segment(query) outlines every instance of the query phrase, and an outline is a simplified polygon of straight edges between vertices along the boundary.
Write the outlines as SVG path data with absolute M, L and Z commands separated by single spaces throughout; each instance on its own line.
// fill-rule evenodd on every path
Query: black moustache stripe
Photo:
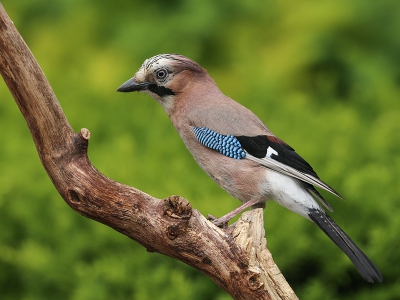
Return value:
M 161 97 L 168 95 L 175 95 L 175 93 L 170 89 L 163 86 L 159 86 L 155 84 L 152 84 L 148 86 L 148 90 L 156 94 Z

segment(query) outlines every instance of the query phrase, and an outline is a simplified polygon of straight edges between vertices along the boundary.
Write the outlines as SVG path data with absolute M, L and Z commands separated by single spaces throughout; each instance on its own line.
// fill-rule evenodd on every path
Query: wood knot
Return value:
M 253 273 L 248 279 L 248 284 L 251 290 L 257 290 L 261 288 L 264 284 L 264 283 L 260 281 L 260 274 L 257 273 Z
M 178 224 L 176 225 L 172 225 L 168 226 L 167 231 L 167 235 L 170 240 L 174 240 L 175 239 L 179 236 L 181 232 L 185 231 L 183 227 Z
M 179 196 L 174 195 L 164 199 L 163 210 L 165 215 L 175 219 L 181 219 L 185 220 L 190 218 L 192 214 L 192 208 L 189 202 L 185 199 Z
M 79 133 L 75 135 L 74 143 L 77 148 L 82 151 L 86 151 L 88 147 L 88 142 L 90 138 L 90 134 L 91 135 L 89 130 L 85 128 L 82 128 Z
M 202 262 L 208 265 L 211 265 L 212 263 L 212 261 L 209 257 L 205 256 L 204 258 L 203 256 Z
M 79 203 L 83 200 L 80 197 L 80 196 L 76 191 L 72 190 L 68 190 L 67 193 L 68 198 L 70 202 L 75 203 Z
M 89 140 L 91 135 L 90 131 L 86 128 L 82 128 L 79 133 L 80 137 L 86 140 Z

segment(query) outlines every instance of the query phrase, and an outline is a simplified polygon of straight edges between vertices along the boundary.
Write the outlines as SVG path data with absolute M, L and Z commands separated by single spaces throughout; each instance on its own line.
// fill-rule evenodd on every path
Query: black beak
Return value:
M 140 83 L 135 82 L 134 77 L 133 77 L 121 85 L 117 90 L 117 92 L 129 92 L 140 91 L 148 89 L 150 83 L 146 82 Z

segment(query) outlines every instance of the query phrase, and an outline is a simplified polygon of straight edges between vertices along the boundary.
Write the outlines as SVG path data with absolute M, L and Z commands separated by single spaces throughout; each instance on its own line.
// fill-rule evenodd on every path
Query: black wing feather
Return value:
M 250 154 L 258 158 L 264 158 L 267 154 L 268 148 L 270 147 L 278 153 L 279 155 L 271 154 L 271 158 L 293 168 L 306 174 L 312 175 L 314 178 L 320 179 L 316 173 L 313 169 L 300 155 L 296 153 L 294 149 L 287 144 L 281 140 L 273 136 L 260 135 L 258 136 L 249 137 L 245 136 L 235 136 L 239 141 L 244 149 Z
M 267 137 L 268 136 L 260 135 L 258 136 L 249 137 L 245 136 L 236 136 L 236 137 L 239 141 L 244 149 L 249 153 L 254 156 L 258 158 L 263 158 L 266 156 L 268 147 L 270 146 L 270 143 Z

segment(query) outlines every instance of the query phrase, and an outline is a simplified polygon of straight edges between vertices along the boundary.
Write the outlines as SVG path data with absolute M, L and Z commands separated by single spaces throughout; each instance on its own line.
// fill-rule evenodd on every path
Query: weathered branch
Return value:
M 4 8 L 0 4 L 0 72 L 26 121 L 32 136 L 42 163 L 57 190 L 71 208 L 82 215 L 111 227 L 138 242 L 152 252 L 158 252 L 177 259 L 199 270 L 211 278 L 235 299 L 297 299 L 273 261 L 265 242 L 261 209 L 245 213 L 233 228 L 225 230 L 216 227 L 208 221 L 184 199 L 178 196 L 172 196 L 163 200 L 157 199 L 137 189 L 113 181 L 96 170 L 87 157 L 87 150 L 90 133 L 87 129 L 81 129 L 79 133 L 75 134 L 68 122 L 50 85 L 29 49 L 5 12 Z

